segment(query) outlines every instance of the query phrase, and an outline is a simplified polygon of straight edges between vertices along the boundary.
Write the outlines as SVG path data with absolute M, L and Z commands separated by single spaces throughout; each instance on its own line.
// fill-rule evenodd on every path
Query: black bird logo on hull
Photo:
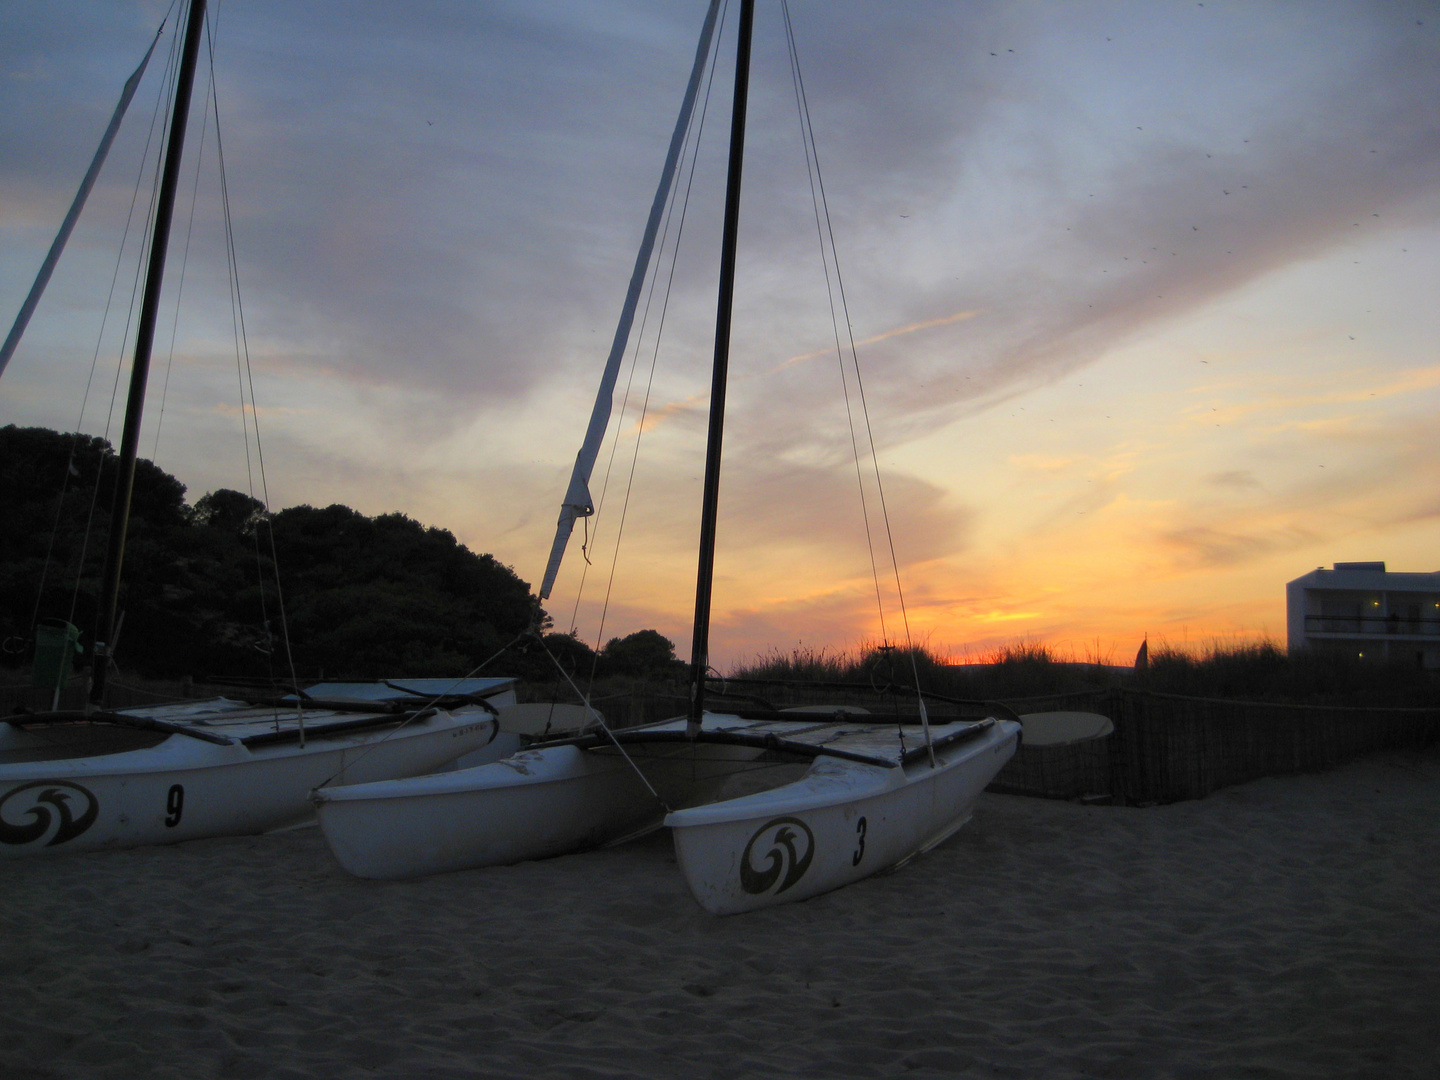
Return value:
M 0 799 L 0 843 L 11 845 L 30 844 L 50 835 L 44 846 L 54 846 L 73 839 L 88 830 L 98 817 L 98 799 L 85 787 L 67 781 L 37 781 L 14 788 Z M 31 819 L 21 824 L 13 820 L 23 817 Z M 77 804 L 78 814 L 71 807 L 72 800 Z
M 809 827 L 800 819 L 788 816 L 773 819 L 761 827 L 751 838 L 743 852 L 740 864 L 740 878 L 743 891 L 755 895 L 767 893 L 773 888 L 776 895 L 789 889 L 803 877 L 811 864 L 815 851 L 814 837 Z M 768 841 L 758 846 L 764 866 L 757 869 L 752 862 L 752 854 L 757 850 L 757 843 L 768 836 Z M 797 841 L 803 842 L 803 850 L 797 851 Z

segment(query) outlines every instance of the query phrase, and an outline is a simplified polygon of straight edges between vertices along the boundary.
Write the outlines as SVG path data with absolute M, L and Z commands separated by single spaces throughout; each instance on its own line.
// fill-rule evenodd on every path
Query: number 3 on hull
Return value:
M 935 768 L 926 758 L 892 766 L 820 756 L 798 782 L 746 797 L 677 811 L 668 815 L 680 867 L 696 900 L 712 914 L 730 914 L 819 895 L 899 864 L 943 841 L 968 821 L 978 796 L 1016 749 L 1020 724 L 1004 720 L 969 726 L 976 734 L 937 747 Z M 937 741 L 947 732 L 936 728 Z

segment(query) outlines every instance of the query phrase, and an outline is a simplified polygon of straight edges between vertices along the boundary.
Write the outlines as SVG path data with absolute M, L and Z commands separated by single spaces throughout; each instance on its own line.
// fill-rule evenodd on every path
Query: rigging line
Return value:
M 156 421 L 155 437 L 152 446 L 152 461 L 158 462 L 158 450 L 166 403 L 168 399 L 168 384 L 172 368 L 188 260 L 198 199 L 198 188 L 202 172 L 205 142 L 211 106 L 211 97 L 214 87 L 213 56 L 212 52 L 212 71 L 207 87 L 207 98 L 202 109 L 202 125 L 196 149 L 195 174 L 185 236 L 185 242 L 180 261 L 169 346 Z
M 816 179 L 821 198 L 831 254 L 835 267 L 836 279 L 865 426 L 894 577 L 922 724 L 931 765 L 935 766 L 936 762 L 908 615 L 883 485 L 858 355 L 843 284 L 843 279 L 823 182 L 823 174 L 815 141 L 797 52 L 796 74 L 814 158 Z M 788 3 L 781 1 L 789 25 Z
M 625 414 L 630 402 L 630 392 L 641 349 L 644 332 L 659 275 L 660 260 L 656 259 L 655 268 L 650 280 L 650 286 L 639 332 L 636 336 L 636 342 L 620 416 L 616 424 L 615 435 L 611 443 L 611 450 L 602 481 L 600 498 L 596 505 L 594 516 L 598 518 L 603 508 L 610 478 L 618 448 Z M 694 152 L 690 157 L 690 171 L 686 189 L 685 201 L 683 205 L 688 207 L 690 189 L 693 183 L 700 140 L 703 134 L 703 129 L 715 73 L 715 66 L 714 58 L 719 55 L 719 41 L 711 47 L 709 74 L 707 78 L 705 94 L 701 104 L 700 119 L 697 126 L 692 112 L 690 121 L 686 129 L 681 151 L 681 161 L 692 147 L 692 132 Z M 570 622 L 573 631 L 577 624 L 579 608 L 590 566 L 590 561 L 587 554 L 585 567 L 582 571 Z M 674 206 L 678 195 L 672 185 L 665 217 L 660 247 L 663 254 L 673 218 Z M 729 0 L 725 0 L 721 7 L 718 18 L 720 33 L 717 37 L 723 37 L 724 20 L 728 10 Z M 682 222 L 676 236 L 676 246 L 671 256 L 671 277 L 673 281 L 675 261 L 678 257 L 678 246 L 684 215 L 682 210 Z M 597 651 L 599 640 L 603 636 L 604 610 L 602 610 L 601 621 L 601 630 L 597 631 Z M 587 529 L 587 547 L 593 545 L 594 540 L 590 537 Z M 617 532 L 616 549 L 617 557 L 620 537 Z M 611 583 L 613 583 L 614 566 L 612 561 Z M 606 609 L 608 607 L 609 591 L 607 587 Z M 651 377 L 653 383 L 653 363 Z M 647 386 L 647 403 L 649 390 Z M 643 413 L 641 423 L 643 428 Z
M 696 131 L 695 150 L 681 211 L 661 308 L 630 464 L 628 469 L 615 541 L 596 641 L 603 638 L 603 626 L 607 617 L 618 567 L 619 556 L 638 464 L 638 456 L 658 365 L 658 356 L 678 262 L 678 256 L 698 154 L 701 132 Z
M 74 431 L 78 437 L 98 366 L 98 356 L 103 344 L 104 333 L 114 301 L 125 246 L 129 238 L 151 144 L 154 139 L 156 120 L 160 114 L 161 96 L 157 94 L 156 103 L 140 159 L 119 247 L 97 337 L 90 370 L 87 378 Z M 172 50 L 167 56 L 167 66 L 162 81 L 162 87 L 168 84 L 173 64 L 173 43 Z M 172 13 L 177 0 L 173 0 L 166 18 Z M 125 335 L 128 336 L 128 321 Z
M 613 435 L 610 441 L 610 451 L 602 478 L 600 494 L 595 503 L 594 513 L 584 519 L 586 537 L 581 546 L 585 564 L 578 584 L 570 622 L 572 629 L 577 626 L 579 609 L 591 565 L 590 550 L 600 535 L 600 522 L 604 511 L 610 478 L 621 437 L 626 413 L 630 407 L 633 382 L 638 360 L 658 267 L 657 261 L 657 269 L 651 279 L 651 289 L 647 296 L 646 304 L 635 340 L 627 381 Z M 593 687 L 600 640 L 603 638 L 604 610 L 597 631 L 596 656 L 592 661 L 590 682 Z M 661 241 L 662 253 L 669 226 L 669 211 L 667 210 Z M 593 537 L 590 525 L 593 517 L 595 527 Z M 673 188 L 670 196 L 673 205 Z
M 164 113 L 157 111 L 159 122 L 159 139 L 150 199 L 140 251 L 133 282 L 129 313 L 122 334 L 115 379 L 104 433 L 107 439 L 114 420 L 119 385 L 123 369 L 130 327 L 134 319 L 143 272 L 153 240 L 153 229 L 164 162 L 163 150 L 171 123 L 171 110 L 176 88 L 174 84 L 179 66 L 183 35 L 177 34 L 172 41 L 165 74 Z M 156 120 L 152 116 L 152 136 Z
M 246 376 L 248 361 L 248 346 L 242 346 L 243 313 L 239 310 L 238 281 L 238 268 L 231 227 L 228 194 L 228 179 L 225 168 L 220 132 L 214 58 L 213 28 L 209 22 L 207 13 L 207 47 L 210 57 L 210 86 L 207 92 L 211 98 L 215 112 L 217 147 L 217 167 L 220 179 L 222 210 L 222 231 L 224 236 L 229 304 L 231 309 L 237 380 L 237 391 L 247 474 L 247 491 L 251 498 L 256 497 L 256 484 L 250 442 L 250 414 L 253 410 L 253 383 L 251 389 L 251 410 L 247 413 Z M 262 569 L 260 597 L 263 617 L 268 628 L 268 614 L 265 607 Z M 257 539 L 256 544 L 257 568 L 261 564 Z
M 665 811 L 669 813 L 673 810 L 658 793 L 648 779 L 604 721 L 602 715 L 591 706 L 589 698 L 581 692 L 559 661 L 545 646 L 544 641 L 536 634 L 542 649 L 555 665 L 564 679 L 581 699 L 588 711 L 594 715 L 598 724 L 631 768 Z
M 823 181 L 823 175 L 811 126 L 810 136 L 814 157 L 816 178 L 819 190 L 831 255 L 835 265 L 837 289 L 847 331 L 849 350 L 856 378 L 857 388 L 863 416 L 891 558 L 895 571 L 897 590 L 900 589 L 898 565 L 878 461 L 878 455 L 874 438 L 853 331 L 851 327 L 843 281 Z M 802 101 L 806 101 L 803 78 L 797 67 L 797 74 Z M 911 643 L 907 618 L 906 623 L 907 645 Z M 903 591 L 900 592 L 900 607 L 904 613 Z M 808 101 L 805 110 L 807 126 L 809 123 Z
M 126 344 L 134 317 L 139 291 L 139 284 L 146 259 L 155 212 L 162 165 L 161 152 L 158 147 L 148 204 L 142 230 L 139 255 L 136 265 L 125 325 L 122 330 L 114 383 L 103 437 L 108 439 L 125 358 Z M 174 93 L 173 80 L 178 61 L 179 37 L 178 34 L 168 55 L 162 94 L 158 96 L 138 173 L 131 206 L 132 214 L 145 173 L 150 145 L 157 139 L 162 146 L 168 125 L 169 106 Z M 128 235 L 131 218 L 127 216 L 126 231 Z
M 270 502 L 253 378 L 253 373 L 243 308 L 243 300 L 231 208 L 228 192 L 228 174 L 225 164 L 218 106 L 218 88 L 212 94 L 215 105 L 215 130 L 228 261 L 232 280 L 233 302 L 239 329 L 241 348 L 243 352 L 246 381 L 248 385 L 262 500 L 265 508 L 263 520 L 270 545 L 277 606 L 280 616 L 282 637 L 292 681 L 298 682 L 281 581 L 278 555 L 271 518 Z M 214 50 L 213 37 L 209 37 L 212 87 L 214 82 Z M 242 423 L 244 408 L 244 395 L 242 389 Z M 247 471 L 250 465 L 247 444 Z
M 578 614 L 578 608 L 587 578 L 590 564 L 588 550 L 600 536 L 600 525 L 608 494 L 608 488 L 622 436 L 626 414 L 631 409 L 633 384 L 660 270 L 660 260 L 656 258 L 639 327 L 637 331 L 620 412 L 616 422 L 614 435 L 610 441 L 610 452 L 602 478 L 600 494 L 595 507 L 595 535 L 591 537 L 587 522 L 586 543 L 586 567 L 577 590 L 576 605 L 572 612 L 572 626 Z M 659 245 L 662 255 L 666 248 L 677 191 L 671 187 Z M 596 648 L 603 639 L 603 629 L 609 594 L 607 589 L 606 603 L 602 610 Z M 689 144 L 690 130 L 687 126 L 685 143 L 682 147 L 682 157 Z M 643 411 L 636 439 L 643 428 Z M 592 662 L 592 683 L 594 675 L 594 663 Z
M 141 157 L 141 163 L 132 191 L 132 195 L 112 276 L 96 337 L 96 343 L 77 418 L 71 437 L 66 471 L 62 479 L 60 493 L 37 588 L 36 598 L 28 633 L 32 638 L 43 601 L 44 589 L 63 513 L 65 497 L 68 490 L 88 400 L 98 366 L 98 356 L 101 349 L 123 258 L 125 244 L 130 234 L 130 229 L 153 133 L 153 113 L 152 122 Z M 92 493 L 90 512 L 82 541 L 76 588 L 78 594 L 78 578 L 83 570 L 83 565 L 99 482 L 99 474 L 97 470 L 96 489 Z M 73 622 L 75 601 L 73 596 L 69 621 Z M 163 31 L 163 21 L 157 35 Z
M 244 342 L 243 309 L 240 303 L 238 269 L 228 195 L 228 179 L 223 154 L 218 106 L 218 90 L 215 79 L 214 46 L 214 28 L 207 10 L 206 39 L 210 62 L 210 81 L 207 93 L 214 107 L 217 148 L 217 166 L 220 183 L 222 210 L 222 230 L 224 237 L 228 283 L 228 299 L 230 304 L 235 351 L 238 396 L 247 474 L 247 490 L 252 499 L 257 494 L 250 442 L 250 417 L 246 408 L 246 376 L 249 368 L 248 341 Z M 250 414 L 254 414 L 253 380 L 251 384 Z M 263 606 L 264 593 L 262 580 L 261 598 Z M 268 498 L 263 501 L 268 512 Z M 258 422 L 256 435 L 258 443 Z
M 213 40 L 218 34 L 218 10 L 213 20 L 207 7 L 206 41 L 210 64 L 210 77 L 207 89 L 207 104 L 214 108 L 217 140 L 217 169 L 219 173 L 222 197 L 222 231 L 224 235 L 227 276 L 227 297 L 231 310 L 238 398 L 247 481 L 246 489 L 251 498 L 255 498 L 256 487 L 250 442 L 250 421 L 246 406 L 245 362 L 242 358 L 241 331 L 241 316 L 237 308 L 237 285 L 238 269 L 229 221 L 228 180 L 220 147 L 220 130 Z M 264 563 L 259 532 L 261 521 L 256 520 L 250 534 L 256 567 L 261 625 L 265 638 L 263 651 L 267 677 L 273 686 L 276 682 L 273 640 L 266 589 Z M 297 707 L 303 745 L 303 699 Z M 279 710 L 276 705 L 273 717 L 278 726 Z M 292 666 L 291 683 L 299 685 Z
M 603 639 L 603 627 L 606 620 L 616 574 L 620 549 L 638 462 L 638 454 L 658 363 L 658 356 L 676 272 L 679 252 L 698 163 L 698 158 L 716 65 L 712 63 L 698 123 L 693 130 L 686 133 L 685 151 L 689 153 L 689 169 L 683 200 L 677 191 L 672 193 L 671 207 L 666 216 L 665 235 L 667 239 L 671 223 L 675 220 L 675 241 L 670 254 L 669 271 L 662 300 L 650 366 L 625 488 L 597 637 L 597 658 L 592 663 L 592 681 L 594 667 L 598 660 L 598 642 Z M 649 311 L 659 280 L 659 263 L 647 299 L 644 319 L 648 320 Z M 601 496 L 608 488 L 609 476 L 618 442 L 619 425 L 603 484 Z M 678 222 L 673 218 L 674 204 L 678 199 L 680 203 Z M 636 363 L 638 360 L 640 343 L 637 338 Z M 729 2 L 721 11 L 722 21 Z M 633 383 L 634 368 L 632 364 L 631 379 Z M 714 55 L 719 55 L 719 42 Z M 666 242 L 662 239 L 662 252 Z
M 654 242 L 672 182 L 684 132 L 688 126 L 715 27 L 715 19 L 722 0 L 710 0 L 679 112 L 674 126 L 633 269 L 582 442 L 576 456 L 563 500 L 539 592 L 540 600 L 550 598 L 576 519 L 594 513 L 594 499 L 588 486 L 613 413 L 615 384 L 623 361 L 639 296 L 649 269 Z
M 626 414 L 631 407 L 632 389 L 659 270 L 659 258 L 654 263 L 655 269 L 650 275 L 650 287 L 646 294 L 646 301 L 635 338 L 628 375 L 614 434 L 610 441 L 610 452 L 601 482 L 601 490 L 595 505 L 595 535 L 591 537 L 588 517 L 586 520 L 586 540 L 582 549 L 585 553 L 586 570 L 582 572 L 571 621 L 574 626 L 590 565 L 589 551 L 600 534 L 599 527 L 608 494 L 608 487 L 621 438 Z M 672 185 L 668 198 L 659 247 L 663 255 L 668 237 L 676 192 Z M 682 156 L 689 139 L 690 130 L 687 126 L 685 143 L 682 147 Z M 603 632 L 597 632 L 597 638 L 603 636 Z
M 888 631 L 862 468 L 849 385 L 835 304 L 835 290 L 826 251 L 825 235 L 820 216 L 820 201 L 817 194 L 815 174 L 818 167 L 818 153 L 813 146 L 813 130 L 808 130 L 808 106 L 804 103 L 801 90 L 799 58 L 788 3 L 781 3 L 790 58 L 792 80 L 797 106 L 797 120 L 800 125 L 820 251 L 835 341 L 837 362 L 840 374 L 864 527 L 881 630 L 882 643 L 888 644 Z M 812 154 L 816 161 L 812 166 Z
M 109 291 L 75 430 L 78 437 L 98 365 L 98 357 L 103 345 L 104 329 L 110 314 L 139 195 L 142 188 L 152 142 L 156 142 L 157 128 L 162 145 L 165 123 L 161 118 L 168 116 L 168 104 L 173 94 L 174 75 L 177 68 L 182 35 L 176 34 L 172 41 L 140 161 Z M 157 199 L 161 166 L 158 150 L 139 256 L 136 265 L 125 324 L 122 332 L 110 405 L 104 429 L 107 442 L 124 361 L 125 348 L 137 303 L 141 270 L 145 263 L 146 246 Z M 74 623 L 89 541 L 92 535 L 106 458 L 102 450 L 99 457 L 78 559 L 67 621 Z

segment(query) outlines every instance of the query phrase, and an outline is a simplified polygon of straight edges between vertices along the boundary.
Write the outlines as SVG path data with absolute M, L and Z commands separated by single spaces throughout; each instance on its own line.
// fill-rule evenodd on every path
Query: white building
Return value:
M 1321 567 L 1287 584 L 1288 649 L 1345 650 L 1363 658 L 1440 668 L 1440 573 L 1387 573 L 1384 562 L 1337 562 L 1331 570 Z

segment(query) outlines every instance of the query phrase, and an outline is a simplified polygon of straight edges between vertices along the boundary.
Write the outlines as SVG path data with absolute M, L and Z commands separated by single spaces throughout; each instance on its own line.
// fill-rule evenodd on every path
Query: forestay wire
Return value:
M 602 444 L 613 408 L 614 387 L 624 355 L 639 294 L 650 265 L 654 240 L 661 215 L 666 204 L 681 146 L 683 133 L 688 129 L 700 77 L 709 54 L 720 0 L 710 0 L 687 86 L 642 238 L 611 347 L 604 366 L 600 384 L 581 446 L 576 456 L 566 494 L 562 502 L 550 554 L 538 592 L 541 602 L 550 596 L 576 518 L 593 516 L 595 504 L 588 485 Z
M 672 225 L 675 231 L 674 243 L 668 246 L 668 265 L 644 394 L 641 404 L 604 595 L 597 627 L 590 679 L 592 687 L 617 570 L 620 550 L 637 468 L 640 445 L 643 437 L 681 245 L 715 73 L 716 66 L 712 61 L 698 118 L 693 115 L 686 131 L 681 156 L 686 163 L 687 173 L 683 199 L 677 188 L 672 187 L 663 225 L 660 248 L 662 254 L 652 275 L 631 361 L 625 392 L 596 508 L 596 534 L 613 470 L 652 306 L 661 276 L 661 268 Z M 572 612 L 571 625 L 575 625 L 590 563 L 587 557 Z M 719 21 L 722 27 L 729 0 L 721 8 Z M 713 55 L 718 55 L 720 46 L 717 39 Z M 587 535 L 587 546 L 595 541 Z
M 114 301 L 123 261 L 124 246 L 129 237 L 149 155 L 150 144 L 153 139 L 162 96 L 158 95 L 135 182 L 122 236 L 98 330 L 90 367 L 71 439 L 69 456 L 56 502 L 56 511 L 36 591 L 36 599 L 27 633 L 33 640 L 44 598 L 45 584 L 64 512 L 64 500 L 69 488 L 71 477 L 80 475 L 75 460 L 89 398 L 98 368 L 99 355 L 103 345 L 104 333 Z M 100 475 L 98 470 L 89 508 L 76 571 L 67 621 L 74 622 L 84 564 L 98 496 Z M 157 33 L 158 38 L 171 12 L 167 12 Z M 130 310 L 133 317 L 135 296 L 132 288 Z M 167 64 L 174 65 L 173 45 Z M 145 69 L 149 53 L 146 60 L 137 71 L 137 75 Z M 162 85 L 168 85 L 168 79 L 162 79 Z M 152 204 L 155 191 L 152 186 Z
M 196 144 L 197 148 L 190 203 L 185 234 L 185 242 L 180 259 L 169 344 L 152 447 L 152 461 L 159 462 L 159 446 L 168 394 L 168 385 L 172 371 L 189 254 L 193 235 L 200 180 L 202 174 L 207 130 L 212 106 L 215 82 L 213 72 L 213 46 L 210 51 L 211 76 L 207 84 L 207 95 L 201 115 L 201 130 Z M 209 13 L 207 6 L 207 30 Z
M 533 636 L 565 680 L 581 699 L 588 715 L 592 717 L 642 782 L 667 813 L 672 809 L 663 799 L 606 723 L 601 713 L 592 706 L 589 696 L 580 691 L 557 657 L 546 648 L 542 637 L 534 629 L 527 629 L 464 675 L 452 682 L 448 688 L 432 697 L 379 739 L 367 744 L 343 763 L 340 769 L 315 786 L 325 787 L 416 719 L 424 715 L 458 686 L 475 677 L 490 664 L 507 653 L 524 638 Z M 499 735 L 499 719 L 497 711 L 493 720 L 495 734 Z M 303 696 L 296 694 L 297 702 L 303 703 Z M 494 707 L 486 705 L 494 713 Z
M 108 440 L 124 366 L 126 346 L 139 299 L 141 269 L 145 263 L 160 181 L 161 163 L 158 147 L 164 140 L 165 119 L 173 92 L 174 74 L 178 66 L 181 36 L 177 34 L 172 40 L 161 85 L 162 89 L 157 95 L 139 164 L 110 286 L 73 435 L 71 465 L 82 427 L 104 340 L 104 332 L 113 305 L 124 259 L 124 249 L 130 235 L 135 213 L 147 170 L 151 167 L 150 152 L 152 143 L 158 145 L 144 224 L 141 231 L 141 248 L 132 279 L 125 324 L 121 336 L 103 437 Z M 75 621 L 90 538 L 93 532 L 104 469 L 104 455 L 97 460 L 97 470 L 74 576 L 67 622 Z M 33 634 L 43 596 L 43 573 L 31 630 Z M 58 532 L 64 491 L 62 486 L 62 504 L 58 510 L 54 529 Z M 62 485 L 68 485 L 71 473 L 68 467 Z
M 821 169 L 788 2 L 782 0 L 781 5 L 792 76 L 815 212 L 839 362 L 859 486 L 882 631 L 882 640 L 886 640 L 883 602 L 865 498 L 863 476 L 847 379 L 846 352 L 854 377 L 877 494 L 912 671 L 919 710 L 931 765 L 936 764 L 926 709 L 893 538 L 853 330 L 850 318 Z M 839 328 L 840 320 L 845 328 L 845 342 L 842 346 Z M 833 285 L 830 274 L 831 263 L 835 269 Z

